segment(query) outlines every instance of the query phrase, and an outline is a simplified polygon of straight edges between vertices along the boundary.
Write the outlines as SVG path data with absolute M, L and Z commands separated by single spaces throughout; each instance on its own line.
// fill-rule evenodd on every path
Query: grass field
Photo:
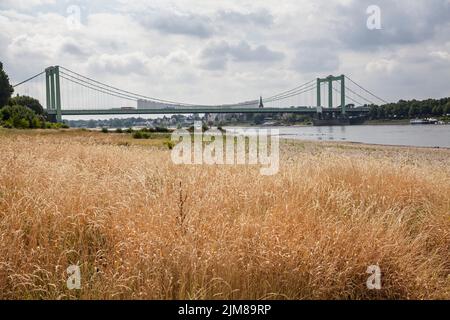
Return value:
M 450 150 L 419 149 L 345 144 L 284 141 L 281 145 L 280 173 L 274 176 L 260 176 L 258 166 L 177 166 L 171 163 L 170 151 L 164 144 L 167 136 L 156 136 L 148 140 L 134 140 L 128 135 L 68 130 L 64 131 L 16 131 L 0 130 L 0 299 L 450 299 Z M 382 290 L 367 290 L 367 267 L 378 264 L 382 272 Z M 68 290 L 66 267 L 80 265 L 82 290 Z

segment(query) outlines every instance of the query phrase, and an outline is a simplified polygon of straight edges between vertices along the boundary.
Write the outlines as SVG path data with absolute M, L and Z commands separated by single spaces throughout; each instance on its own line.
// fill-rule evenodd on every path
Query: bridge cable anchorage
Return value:
M 362 103 L 357 101 L 351 97 L 350 97 L 347 95 L 345 95 L 346 98 L 354 102 L 360 106 L 364 105 Z M 341 94 L 341 91 L 336 88 L 333 85 L 333 90 L 338 93 Z
M 21 85 L 38 77 L 44 74 L 46 72 L 44 71 L 42 72 L 37 74 L 23 81 L 18 83 L 18 84 L 13 85 L 12 87 L 15 88 Z
M 317 80 L 311 80 L 301 85 L 287 91 L 283 92 L 282 92 L 273 96 L 266 98 L 267 100 L 271 99 L 276 98 L 279 96 L 280 96 L 291 93 L 293 91 L 299 90 L 300 89 L 310 84 L 315 82 Z
M 60 76 L 61 78 L 71 82 L 74 83 L 75 83 L 89 89 L 99 92 L 103 93 L 120 98 L 132 101 L 137 101 L 137 99 L 130 98 L 118 95 L 111 92 L 105 91 L 98 89 L 92 87 L 87 84 L 84 84 L 75 80 L 74 80 L 67 78 L 61 73 Z
M 367 93 L 381 101 L 387 104 L 389 104 L 389 102 L 384 99 L 383 99 L 376 95 L 371 92 L 363 87 L 347 76 L 344 77 L 346 78 L 361 89 L 365 91 Z
M 298 96 L 302 94 L 307 93 L 317 88 L 315 84 L 304 88 L 302 90 L 281 96 L 279 96 L 275 98 L 267 98 L 263 100 L 263 101 L 267 103 L 279 101 L 287 99 L 291 97 Z

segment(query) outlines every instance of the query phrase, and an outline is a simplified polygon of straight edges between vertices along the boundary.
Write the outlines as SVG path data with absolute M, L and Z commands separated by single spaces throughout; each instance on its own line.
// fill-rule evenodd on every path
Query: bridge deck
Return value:
M 317 108 L 313 107 L 294 107 L 292 108 L 262 108 L 258 109 L 252 108 L 239 108 L 229 109 L 207 108 L 180 108 L 170 109 L 166 108 L 160 109 L 85 109 L 61 110 L 61 115 L 117 115 L 124 114 L 122 115 L 147 114 L 183 114 L 206 113 L 212 113 L 216 114 L 225 113 L 229 114 L 230 113 L 261 113 L 265 114 L 272 113 L 301 114 L 312 114 L 317 113 Z M 349 108 L 345 111 L 350 114 L 360 114 L 369 112 L 369 107 L 357 107 L 355 108 Z M 340 108 L 323 108 L 322 112 L 327 113 L 340 112 Z M 56 114 L 56 110 L 47 110 L 49 114 Z

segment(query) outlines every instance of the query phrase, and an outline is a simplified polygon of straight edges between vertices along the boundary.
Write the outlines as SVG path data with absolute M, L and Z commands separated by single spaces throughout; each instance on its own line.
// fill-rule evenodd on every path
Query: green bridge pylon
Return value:
M 338 81 L 340 82 L 341 88 L 340 92 L 341 94 L 341 111 L 342 115 L 346 115 L 346 105 L 345 96 L 346 98 L 345 89 L 345 75 L 337 76 L 333 76 L 331 75 L 325 78 L 317 78 L 317 108 L 322 107 L 321 96 L 321 84 L 324 83 L 328 83 L 328 100 L 329 108 L 333 108 L 333 82 Z
M 57 122 L 62 122 L 61 101 L 60 79 L 59 74 L 59 66 L 48 67 L 45 71 L 46 73 L 46 102 L 47 110 L 52 111 L 56 111 L 56 116 L 53 120 Z

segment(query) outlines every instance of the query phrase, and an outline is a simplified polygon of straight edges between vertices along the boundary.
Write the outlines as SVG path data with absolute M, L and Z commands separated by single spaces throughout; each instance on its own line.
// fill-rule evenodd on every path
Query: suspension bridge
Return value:
M 318 78 L 305 83 L 294 88 L 263 99 L 246 101 L 233 104 L 211 105 L 204 105 L 173 101 L 156 98 L 139 94 L 101 82 L 61 66 L 52 66 L 39 73 L 13 86 L 17 94 L 26 95 L 45 102 L 46 112 L 53 121 L 61 122 L 63 116 L 84 115 L 127 115 L 160 114 L 231 113 L 264 113 L 307 114 L 319 119 L 340 118 L 347 118 L 363 116 L 369 112 L 368 105 L 388 103 L 386 101 L 365 88 L 345 75 Z

